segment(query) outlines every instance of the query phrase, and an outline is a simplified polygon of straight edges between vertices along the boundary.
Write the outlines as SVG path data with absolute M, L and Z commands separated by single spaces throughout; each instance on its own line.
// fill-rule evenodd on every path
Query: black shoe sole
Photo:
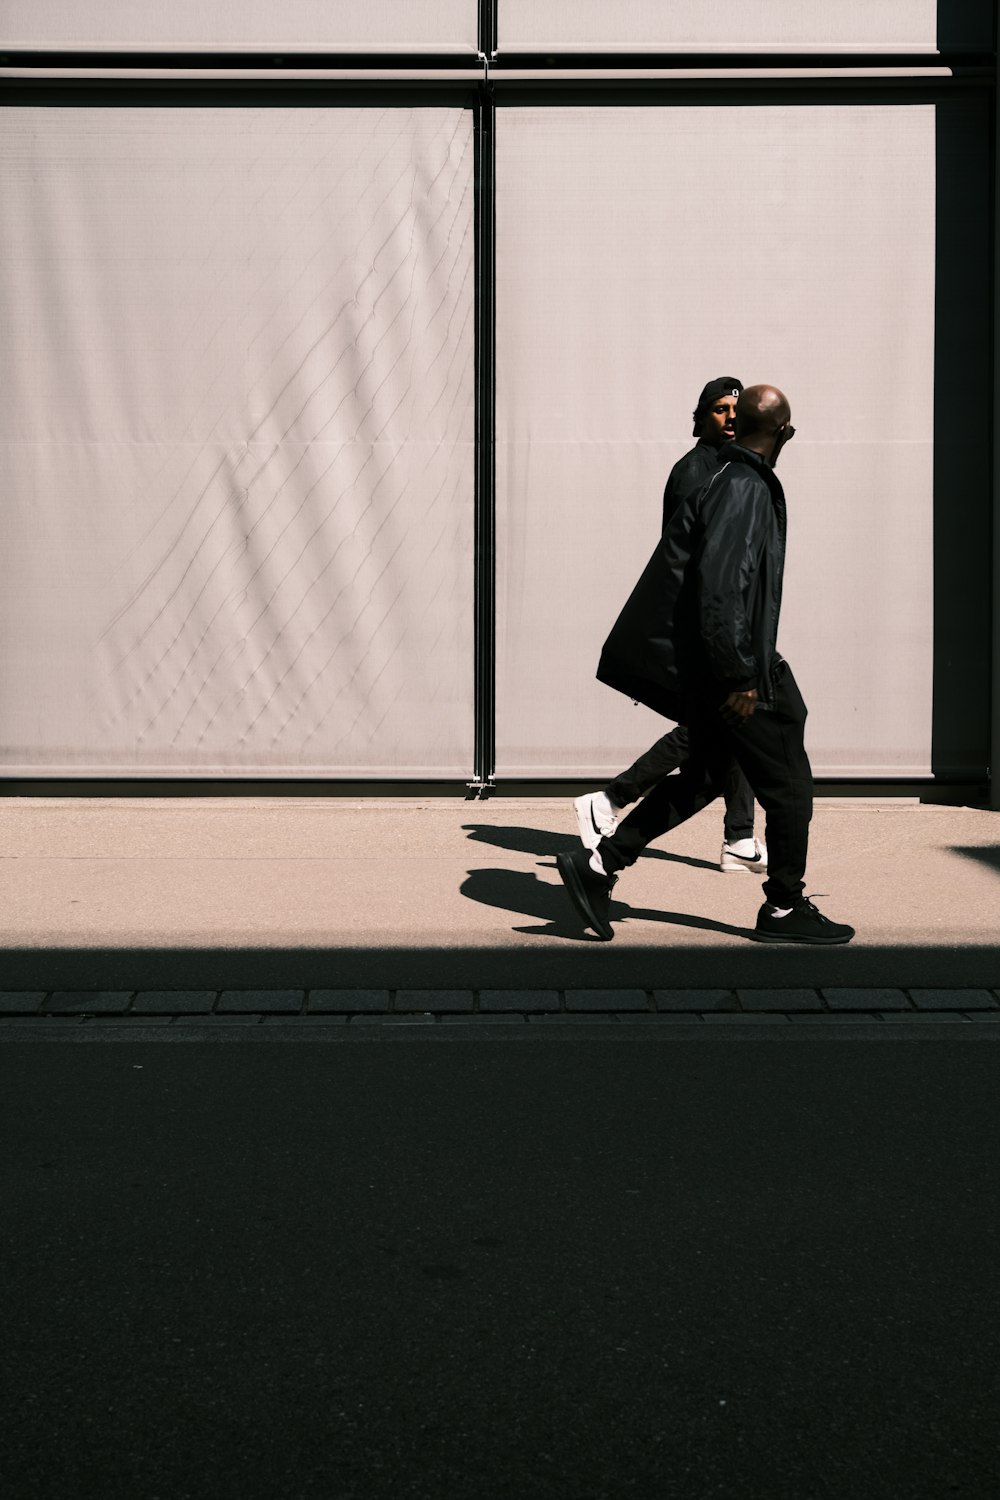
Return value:
M 606 941 L 613 939 L 614 934 L 610 923 L 604 924 L 594 911 L 571 856 L 559 853 L 556 857 L 557 869 L 574 906 L 586 925 L 591 928 L 600 939 Z
M 814 946 L 831 946 L 844 945 L 850 942 L 856 934 L 852 933 L 846 936 L 828 937 L 815 937 L 799 936 L 791 937 L 754 930 L 752 936 L 755 941 L 776 944 L 800 944 Z

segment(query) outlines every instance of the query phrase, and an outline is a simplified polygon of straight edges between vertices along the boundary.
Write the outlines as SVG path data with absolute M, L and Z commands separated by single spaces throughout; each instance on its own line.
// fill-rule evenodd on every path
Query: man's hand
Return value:
M 720 706 L 719 712 L 724 722 L 731 728 L 740 728 L 753 715 L 758 702 L 758 693 L 756 689 L 731 692 Z

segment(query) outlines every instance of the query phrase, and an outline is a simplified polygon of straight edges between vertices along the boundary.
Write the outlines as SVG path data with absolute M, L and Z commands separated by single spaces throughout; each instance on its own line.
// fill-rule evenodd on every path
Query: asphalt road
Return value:
M 105 1046 L 6 1038 L 0 1046 L 0 1285 L 2 1289 L 0 1479 L 4 1496 L 160 1500 L 319 1496 L 335 1500 L 654 1497 L 807 1500 L 811 1497 L 993 1497 L 1000 1491 L 997 1047 L 966 1041 L 706 1039 L 552 1035 L 525 1040 L 416 1034 L 265 1046 L 119 1041 Z

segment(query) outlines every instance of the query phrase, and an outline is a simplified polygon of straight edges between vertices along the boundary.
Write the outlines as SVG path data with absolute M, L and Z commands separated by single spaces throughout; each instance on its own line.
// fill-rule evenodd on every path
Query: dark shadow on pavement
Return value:
M 511 932 L 501 941 L 449 945 L 387 942 L 378 947 L 343 944 L 166 948 L 55 947 L 49 944 L 4 949 L 0 955 L 0 989 L 7 991 L 125 991 L 182 989 L 395 988 L 502 988 L 671 987 L 675 988 L 754 987 L 1000 987 L 1000 944 L 865 945 L 863 927 L 858 942 L 830 949 L 729 942 L 671 943 L 667 926 L 660 942 L 584 941 L 573 913 L 547 906 L 538 915 L 555 923 L 577 941 L 533 943 Z M 682 913 L 642 913 L 670 924 L 693 921 Z
M 580 847 L 580 840 L 573 835 L 538 829 L 521 827 L 471 824 L 462 826 L 470 841 L 481 842 L 499 848 L 541 857 L 570 851 Z
M 951 846 L 951 852 L 973 859 L 985 865 L 995 873 L 1000 874 L 1000 846 Z
M 496 908 L 544 919 L 544 926 L 518 926 L 513 929 L 522 934 L 600 941 L 585 929 L 573 909 L 563 886 L 541 881 L 531 873 L 501 869 L 471 870 L 460 892 L 469 899 Z M 751 930 L 691 914 L 637 908 L 612 899 L 610 913 L 613 924 L 639 919 L 715 932 L 728 936 L 748 938 Z
M 584 937 L 597 943 L 601 940 L 584 930 L 562 886 L 546 883 L 530 873 L 495 868 L 470 871 L 459 890 L 466 898 L 487 906 L 543 920 L 546 925 L 541 928 L 516 928 L 516 931 L 543 932 L 550 936 L 572 939 Z M 618 906 L 619 916 L 626 913 L 616 902 L 613 907 Z
M 463 826 L 470 840 L 489 844 L 500 848 L 531 855 L 542 856 L 571 851 L 580 847 L 580 839 L 570 834 L 555 833 L 544 830 L 521 827 L 473 824 Z M 647 848 L 640 857 L 680 864 L 699 869 L 718 870 L 718 862 L 681 855 L 660 849 Z

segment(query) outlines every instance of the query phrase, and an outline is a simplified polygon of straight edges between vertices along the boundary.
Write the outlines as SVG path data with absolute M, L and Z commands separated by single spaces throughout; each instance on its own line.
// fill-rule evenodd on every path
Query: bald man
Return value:
M 557 856 L 558 870 L 581 917 L 603 940 L 613 938 L 609 898 L 621 870 L 633 864 L 645 847 L 718 797 L 734 757 L 766 813 L 769 873 L 753 936 L 773 943 L 843 944 L 855 935 L 851 927 L 828 920 L 803 893 L 812 803 L 812 775 L 804 744 L 806 709 L 790 669 L 776 650 L 786 536 L 786 498 L 773 470 L 783 447 L 794 435 L 788 399 L 775 386 L 759 385 L 743 390 L 736 408 L 736 436 L 710 480 L 679 507 L 604 646 L 597 678 L 689 728 L 689 756 L 677 774 L 660 782 L 591 854 L 584 850 Z
M 700 490 L 718 463 L 720 453 L 734 440 L 736 405 L 744 385 L 735 377 L 722 375 L 705 384 L 693 413 L 693 434 L 699 441 L 672 467 L 664 490 L 662 532 L 666 531 L 674 514 L 689 496 Z M 687 753 L 688 733 L 680 724 L 661 738 L 625 771 L 598 792 L 581 795 L 574 803 L 577 825 L 583 845 L 592 851 L 602 838 L 613 835 L 624 808 L 636 802 L 676 768 Z M 754 836 L 754 798 L 743 774 L 734 762 L 724 790 L 725 810 L 720 865 L 722 872 L 745 871 L 764 875 L 767 870 L 767 847 Z

